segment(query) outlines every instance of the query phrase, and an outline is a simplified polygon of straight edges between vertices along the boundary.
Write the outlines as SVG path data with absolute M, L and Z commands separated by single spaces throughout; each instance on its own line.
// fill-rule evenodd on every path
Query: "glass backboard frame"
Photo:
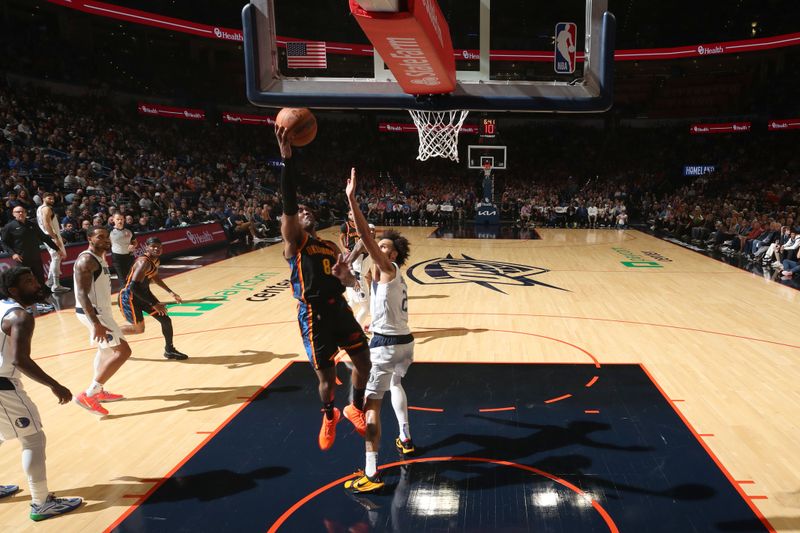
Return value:
M 507 167 L 507 146 L 503 145 L 474 145 L 470 144 L 468 147 L 467 165 L 469 169 L 479 170 L 483 169 L 483 165 L 484 157 L 492 157 L 492 170 L 505 170 Z
M 480 65 L 478 71 L 457 71 L 457 88 L 452 94 L 430 97 L 418 97 L 404 93 L 376 54 L 374 78 L 293 77 L 282 74 L 279 68 L 275 19 L 274 0 L 252 0 L 242 10 L 247 97 L 255 105 L 265 107 L 308 107 L 318 109 L 358 109 L 373 110 L 414 109 L 430 111 L 463 109 L 475 111 L 501 111 L 575 113 L 604 112 L 613 104 L 613 63 L 616 22 L 613 14 L 607 11 L 608 0 L 586 0 L 584 78 L 570 81 L 514 81 L 489 79 L 489 32 L 490 0 L 480 0 Z

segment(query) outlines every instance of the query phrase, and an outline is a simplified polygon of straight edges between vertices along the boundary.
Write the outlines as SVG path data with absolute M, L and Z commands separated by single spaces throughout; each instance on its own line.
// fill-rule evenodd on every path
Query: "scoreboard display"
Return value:
M 494 138 L 498 134 L 497 130 L 496 119 L 490 118 L 483 118 L 481 123 L 480 128 L 479 134 L 481 138 Z

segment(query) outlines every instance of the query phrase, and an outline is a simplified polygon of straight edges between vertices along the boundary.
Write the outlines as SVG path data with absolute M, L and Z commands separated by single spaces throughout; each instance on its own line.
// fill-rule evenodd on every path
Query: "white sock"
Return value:
M 366 452 L 366 460 L 365 473 L 367 476 L 372 477 L 376 474 L 377 470 L 377 460 L 378 452 Z
M 101 360 L 101 351 L 99 348 L 96 353 L 96 355 L 94 359 L 93 367 L 95 378 L 97 375 Z
M 21 437 L 20 442 L 22 446 L 22 463 L 23 469 L 27 476 L 33 503 L 39 505 L 45 502 L 49 493 L 46 475 L 46 458 L 45 453 L 46 439 L 43 432 L 34 433 L 36 434 Z
M 91 385 L 87 388 L 86 393 L 87 396 L 93 396 L 100 392 L 103 388 L 103 384 L 100 383 L 96 381 L 93 381 Z
M 391 398 L 391 402 L 398 422 L 400 439 L 404 441 L 411 439 L 406 394 L 401 383 L 401 378 L 395 375 L 392 379 L 390 387 Z

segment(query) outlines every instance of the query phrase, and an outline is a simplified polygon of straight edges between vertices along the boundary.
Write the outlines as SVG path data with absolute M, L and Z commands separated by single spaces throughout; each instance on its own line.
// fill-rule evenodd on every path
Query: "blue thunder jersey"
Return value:
M 294 298 L 304 302 L 340 296 L 345 289 L 341 282 L 332 273 L 332 269 L 336 262 L 339 254 L 338 248 L 329 242 L 317 239 L 306 233 L 304 241 L 294 256 L 287 259 L 291 270 L 291 280 Z

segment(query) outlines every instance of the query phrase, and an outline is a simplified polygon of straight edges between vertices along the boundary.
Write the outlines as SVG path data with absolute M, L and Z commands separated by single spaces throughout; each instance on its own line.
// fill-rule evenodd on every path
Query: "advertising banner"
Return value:
M 221 116 L 223 123 L 236 123 L 248 125 L 274 126 L 275 122 L 275 116 L 271 116 L 237 113 L 227 112 L 223 112 Z
M 698 176 L 715 172 L 717 167 L 714 165 L 685 165 L 683 168 L 683 176 Z
M 137 256 L 143 253 L 145 247 L 144 243 L 147 238 L 155 236 L 161 240 L 163 245 L 163 257 L 174 256 L 194 250 L 224 243 L 227 240 L 223 229 L 219 222 L 209 223 L 137 234 L 136 237 L 140 247 L 133 253 Z M 73 267 L 78 255 L 89 247 L 87 242 L 66 245 L 67 256 L 61 263 L 62 279 L 71 278 L 73 274 Z M 0 259 L 0 270 L 4 270 L 19 263 L 4 254 Z M 46 249 L 40 251 L 46 273 L 49 268 L 50 256 Z M 110 253 L 106 256 L 107 261 L 111 266 L 111 257 Z
M 733 133 L 741 133 L 751 131 L 751 122 L 737 122 L 735 123 L 699 124 L 693 124 L 690 128 L 691 135 L 706 134 Z
M 139 114 L 144 115 L 187 120 L 205 120 L 205 111 L 201 109 L 186 108 L 144 103 L 140 102 L 137 106 L 137 110 Z
M 769 121 L 768 126 L 768 131 L 780 131 L 785 130 L 800 129 L 800 117 L 795 119 L 774 119 Z
M 46 0 L 50 3 L 83 12 L 138 24 L 219 40 L 243 42 L 242 30 L 202 24 L 107 3 L 85 0 Z M 698 43 L 666 48 L 615 50 L 615 61 L 642 61 L 689 58 L 713 57 L 722 54 L 739 54 L 800 45 L 800 33 L 791 33 L 751 39 L 714 43 Z M 554 62 L 556 55 L 555 51 L 507 50 L 490 50 L 491 61 L 507 61 Z M 327 53 L 331 54 L 369 56 L 373 56 L 373 46 L 366 44 L 327 42 Z M 479 60 L 479 51 L 472 49 L 453 49 L 454 59 Z M 278 36 L 277 46 L 286 47 L 287 42 L 304 41 L 297 38 Z M 585 60 L 583 51 L 577 51 L 576 61 L 580 63 Z
M 407 133 L 417 133 L 417 127 L 412 123 L 391 123 L 381 122 L 378 126 L 380 132 Z M 464 124 L 459 133 L 474 134 L 479 134 L 479 128 L 477 125 L 469 124 Z

